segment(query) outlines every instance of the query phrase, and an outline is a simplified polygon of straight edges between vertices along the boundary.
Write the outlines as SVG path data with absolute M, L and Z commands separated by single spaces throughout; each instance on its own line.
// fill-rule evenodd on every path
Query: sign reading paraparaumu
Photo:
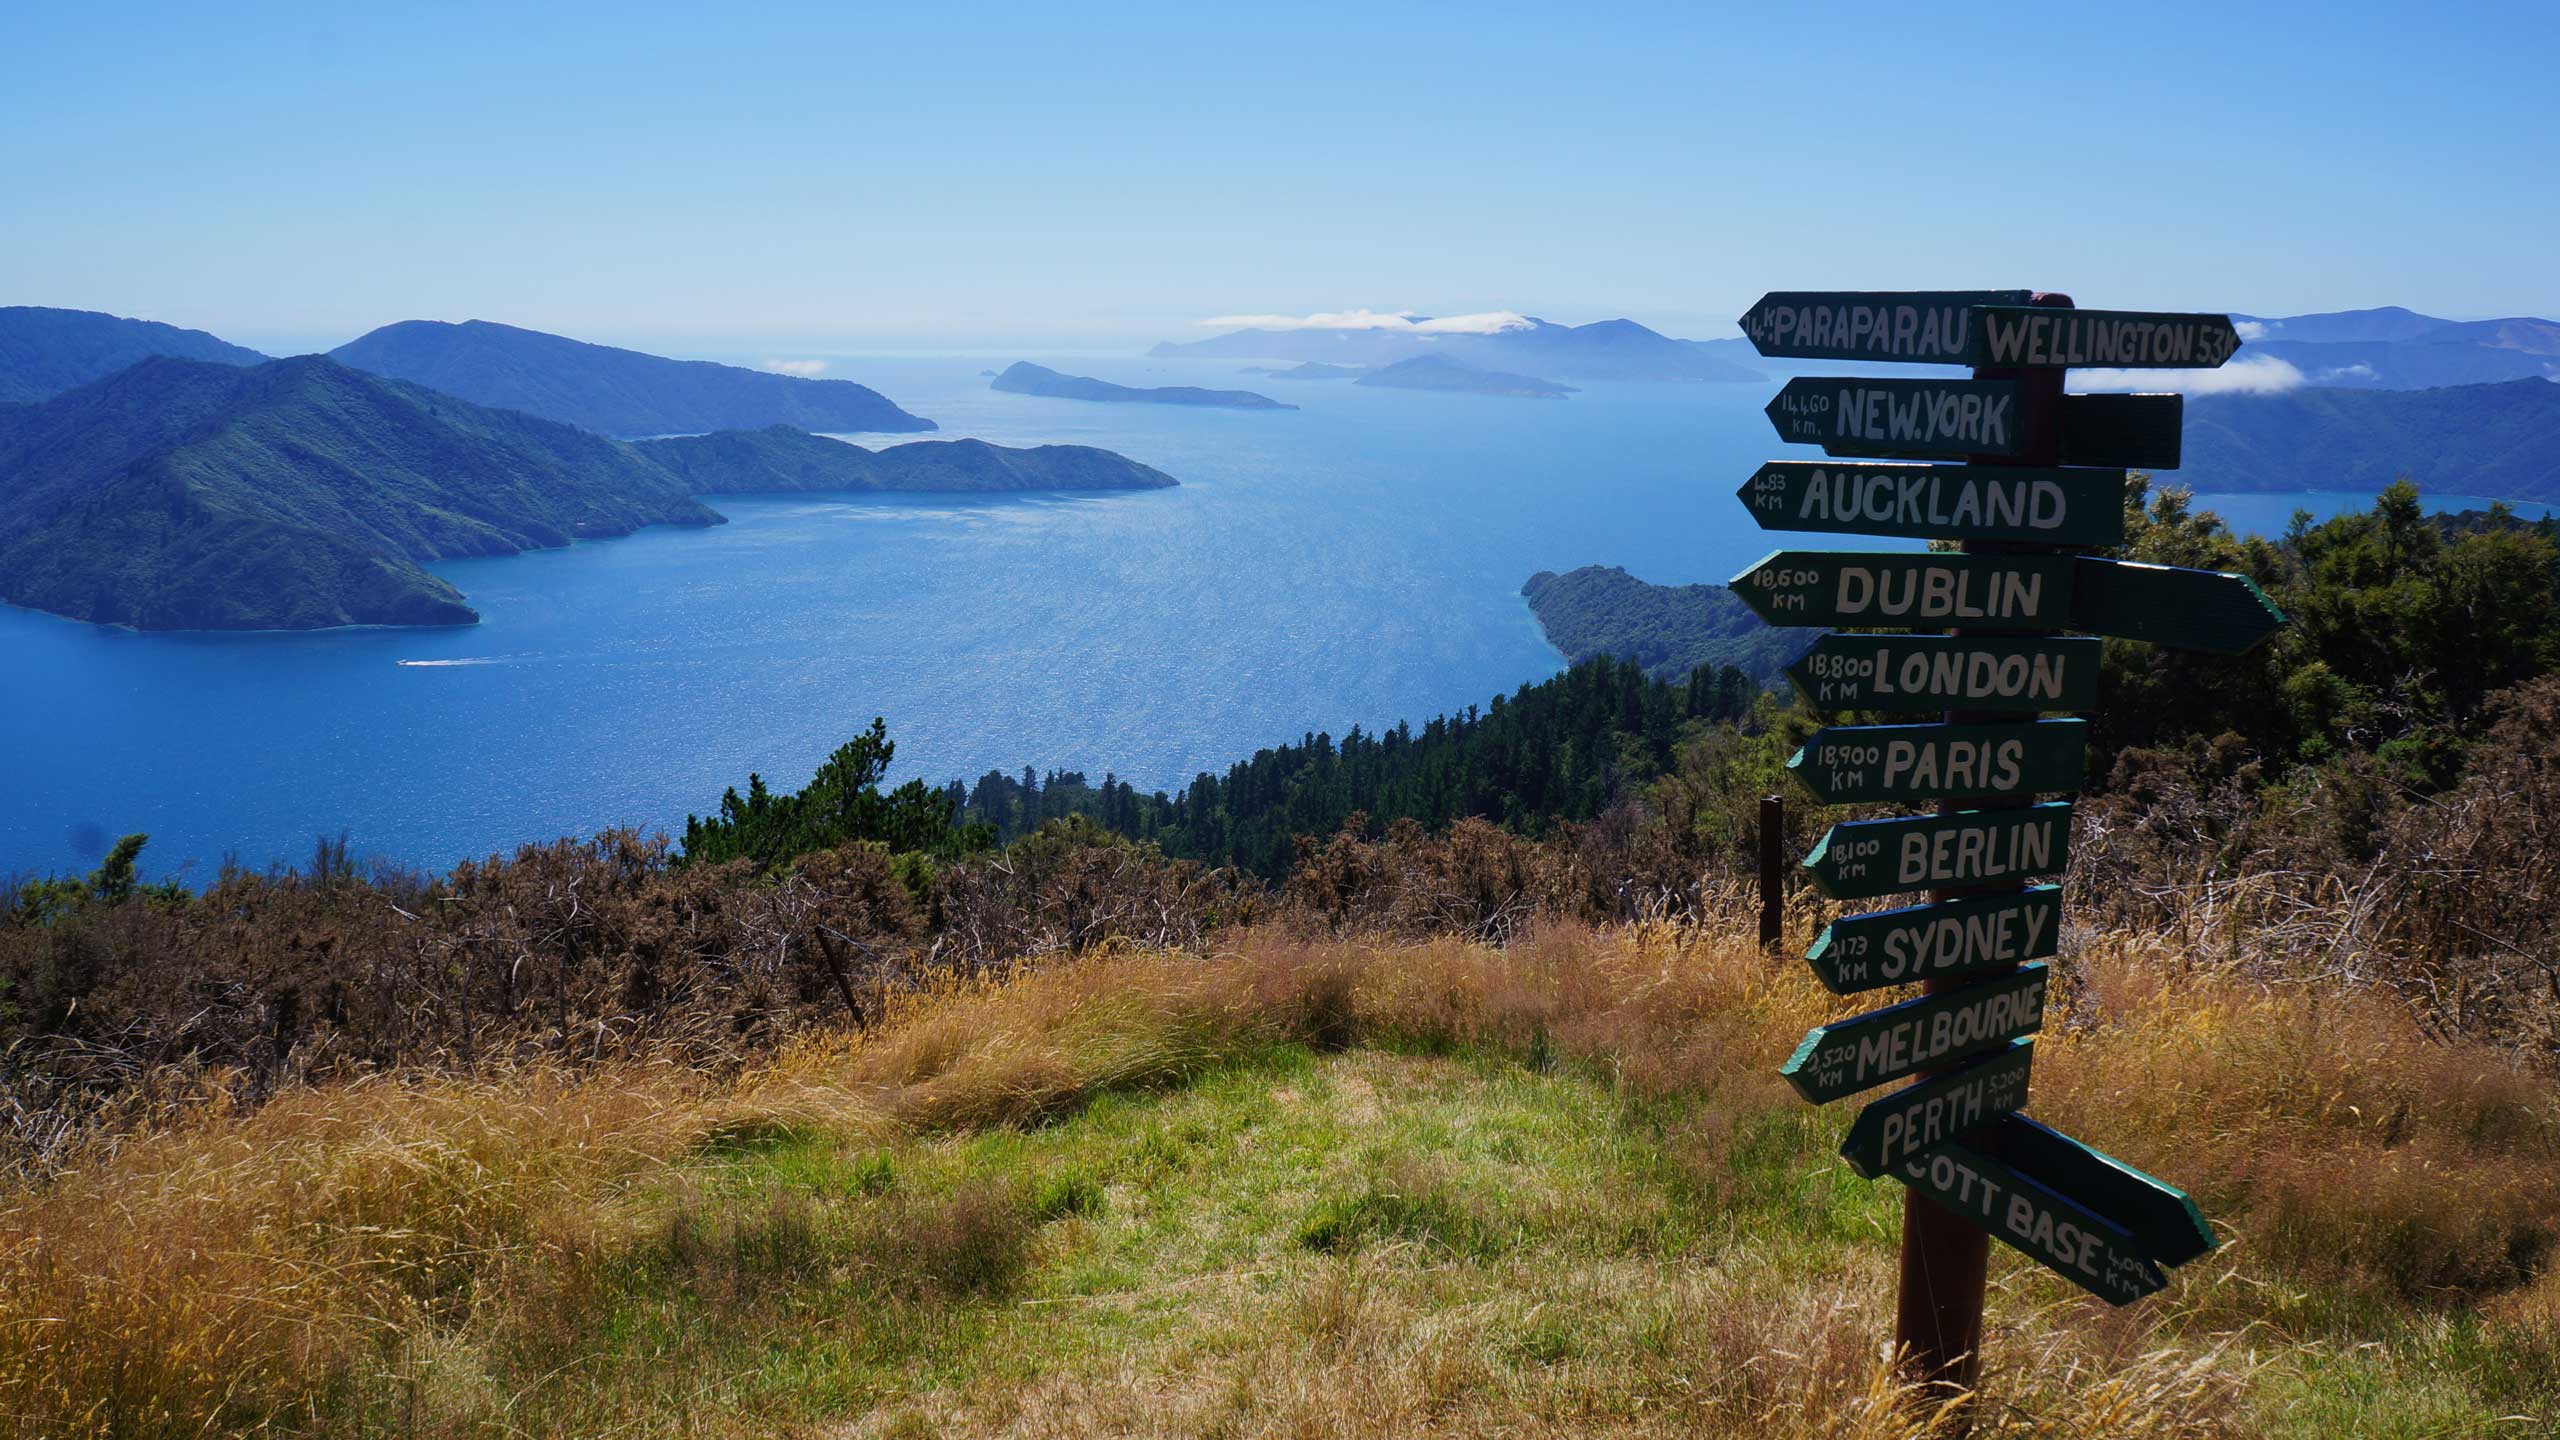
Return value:
M 1972 366 L 1970 379 L 1794 378 L 1767 410 L 1782 440 L 1821 447 L 1830 460 L 1767 462 L 1736 493 L 1760 528 L 1959 542 L 1962 554 L 1778 550 L 1730 582 L 1739 599 L 1770 625 L 1830 627 L 1787 670 L 1804 699 L 1823 711 L 1939 715 L 1939 723 L 1827 727 L 1813 734 L 1788 766 L 1823 803 L 1938 802 L 1941 814 L 1835 825 L 1803 862 L 1817 888 L 1836 901 L 1928 890 L 1927 902 L 1833 918 L 1803 957 L 1819 981 L 1839 995 L 1921 982 L 1921 997 L 1813 1029 L 1780 1072 L 1817 1105 L 1899 1078 L 1915 1082 L 1864 1107 L 1841 1151 L 1862 1176 L 1894 1175 L 1926 1202 L 2021 1250 L 2108 1302 L 2124 1305 L 2165 1285 L 2163 1270 L 2211 1249 L 2213 1233 L 2182 1192 L 2024 1117 L 2050 959 L 2063 948 L 2062 888 L 2046 882 L 2067 866 L 2072 807 L 2034 797 L 2077 790 L 2085 767 L 2084 720 L 2038 717 L 2096 705 L 2102 642 L 2057 634 L 2067 629 L 2235 654 L 2260 642 L 2285 619 L 2246 576 L 2160 567 L 2084 552 L 2123 545 L 2128 469 L 2175 469 L 2182 455 L 2179 395 L 2066 394 L 2056 372 L 2074 366 L 2212 369 L 2242 345 L 2225 315 L 2077 310 L 2067 298 L 2021 291 L 1771 292 L 1740 323 L 1762 355 Z M 1928 1379 L 1970 1384 L 1961 1357 L 1978 1351 L 1980 1293 L 1907 1306 L 1896 1342 Z M 1903 1275 L 1981 1274 L 1926 1203 L 1906 1213 Z

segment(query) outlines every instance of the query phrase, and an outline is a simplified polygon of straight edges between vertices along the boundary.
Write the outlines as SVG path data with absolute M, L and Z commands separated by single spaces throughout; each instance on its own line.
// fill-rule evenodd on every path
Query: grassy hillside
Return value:
M 1830 1154 L 1847 1115 L 1804 1107 L 1768 1071 L 1803 1028 L 1848 1008 L 1714 923 L 1696 930 L 1551 928 L 1504 951 L 1450 940 L 1391 947 L 1247 932 L 1204 955 L 1126 951 L 907 996 L 864 1035 L 817 1035 L 736 1075 L 641 1060 L 583 1074 L 505 1065 L 469 1078 L 419 1073 L 288 1093 L 250 1115 L 206 1114 L 89 1156 L 0 1200 L 0 1405 L 26 1433 L 433 1435 L 1918 1435 L 1876 1348 L 1889 1323 L 1894 1190 L 1854 1179 Z M 1986 1412 L 2011 1434 L 2300 1437 L 2534 1433 L 2560 1414 L 2560 1289 L 2544 1265 L 2560 1224 L 2547 1164 L 2560 1133 L 2554 1086 L 2494 1052 L 2433 1040 L 2386 1000 L 2316 993 L 2197 965 L 2145 938 L 2092 934 L 2075 951 L 2038 1068 L 2037 1113 L 2192 1186 L 2227 1242 L 2153 1302 L 2115 1313 L 1996 1251 Z

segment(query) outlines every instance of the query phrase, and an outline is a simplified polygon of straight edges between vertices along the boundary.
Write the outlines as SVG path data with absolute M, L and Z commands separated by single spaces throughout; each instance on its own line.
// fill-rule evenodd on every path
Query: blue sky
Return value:
M 1626 314 L 1677 334 L 1718 335 L 1765 288 L 2066 288 L 2085 305 L 2292 312 L 2398 302 L 2445 315 L 2560 314 L 2559 6 L 2519 5 L 1893 5 L 1615 8 L 1595 19 L 1561 6 L 756 6 L 714 21 L 711 7 L 357 7 L 17 4 L 0 13 L 0 299 L 159 317 L 272 348 L 330 344 L 395 318 L 488 318 L 636 344 L 1126 341 L 1197 334 L 1203 316 L 1340 310 L 1521 311 L 1570 322 Z

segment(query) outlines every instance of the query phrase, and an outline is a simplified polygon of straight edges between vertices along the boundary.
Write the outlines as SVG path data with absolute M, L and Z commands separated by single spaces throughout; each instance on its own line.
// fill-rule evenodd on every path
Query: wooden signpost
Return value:
M 1959 541 L 1959 554 L 1778 551 L 1733 580 L 1737 595 L 1769 624 L 1944 632 L 1824 635 L 1788 671 L 1807 701 L 1832 712 L 1941 713 L 1941 723 L 1826 727 L 1791 759 L 1790 769 L 1825 803 L 1938 801 L 1938 814 L 1835 825 L 1802 863 L 1822 894 L 1846 901 L 1926 890 L 1926 902 L 1835 919 L 1805 955 L 1813 974 L 1838 994 L 1919 982 L 1920 997 L 1813 1029 L 1779 1072 L 1816 1105 L 1910 1076 L 1914 1082 L 1865 1106 L 1841 1151 L 1862 1176 L 1896 1175 L 1907 1189 L 1896 1341 L 1907 1371 L 1931 1387 L 1977 1384 L 1987 1241 L 1996 1237 L 2113 1305 L 2161 1290 L 2165 1271 L 2211 1250 L 2213 1233 L 2184 1193 L 2024 1117 L 2050 961 L 2061 954 L 2061 889 L 2045 882 L 2067 867 L 2071 805 L 2035 799 L 2081 786 L 2085 723 L 2046 716 L 2095 706 L 2100 642 L 2057 635 L 2068 629 L 2233 655 L 2267 638 L 2285 619 L 2248 578 L 2082 554 L 2123 543 L 2126 470 L 2177 466 L 2183 403 L 2177 395 L 2065 395 L 2065 367 L 2213 368 L 2242 343 L 2227 316 L 2077 310 L 2068 297 L 2019 291 L 1770 293 L 1740 323 L 1764 356 L 1971 365 L 1971 379 L 1791 379 L 1768 407 L 1780 437 L 1844 459 L 1768 462 L 1737 493 L 1761 528 Z

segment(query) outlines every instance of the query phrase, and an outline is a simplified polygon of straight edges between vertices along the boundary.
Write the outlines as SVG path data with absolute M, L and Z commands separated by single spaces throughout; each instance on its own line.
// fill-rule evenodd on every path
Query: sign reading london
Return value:
M 1774 462 L 1763 464 L 1737 493 L 1760 528 L 1950 539 L 1992 539 L 2096 547 L 2122 544 L 2126 479 L 2124 472 L 1876 462 Z
M 2103 642 L 2094 639 L 1994 638 L 1836 633 L 1823 636 L 1785 671 L 1797 690 L 1817 706 L 1835 710 L 1942 711 L 1951 709 L 2084 710 L 2095 705 Z
M 1874 379 L 1801 377 L 1789 381 L 1765 409 L 1782 440 L 1856 452 L 1952 456 L 2016 454 L 2024 442 L 2018 420 L 2018 386 L 2014 381 Z
M 2060 556 L 1987 556 L 1853 552 L 1778 551 L 1767 556 L 1728 584 L 1759 618 L 1778 626 L 1941 626 L 1962 624 L 2025 629 L 2055 628 L 2068 622 L 2073 560 Z

